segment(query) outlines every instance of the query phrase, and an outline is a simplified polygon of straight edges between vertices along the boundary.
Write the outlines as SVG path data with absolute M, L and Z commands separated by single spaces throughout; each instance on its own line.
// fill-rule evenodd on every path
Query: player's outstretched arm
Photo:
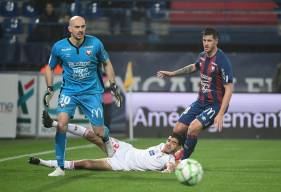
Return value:
M 158 71 L 157 73 L 157 77 L 161 78 L 165 78 L 175 76 L 174 72 L 166 71 Z
M 157 72 L 157 76 L 160 78 L 172 77 L 175 76 L 184 75 L 192 73 L 196 71 L 196 67 L 195 64 L 192 64 L 188 65 L 175 71 L 159 71 Z

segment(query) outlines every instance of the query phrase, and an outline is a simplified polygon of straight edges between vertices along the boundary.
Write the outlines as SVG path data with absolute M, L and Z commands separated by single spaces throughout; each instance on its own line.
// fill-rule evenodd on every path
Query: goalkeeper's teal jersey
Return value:
M 53 70 L 56 65 L 60 63 L 63 69 L 63 75 L 62 92 L 74 95 L 90 94 L 103 93 L 104 90 L 103 85 L 101 73 L 101 63 L 109 59 L 107 52 L 106 52 L 102 43 L 99 39 L 93 36 L 86 35 L 84 40 L 80 47 L 75 46 L 66 38 L 61 40 L 57 42 L 53 45 L 51 55 L 49 61 L 49 65 Z

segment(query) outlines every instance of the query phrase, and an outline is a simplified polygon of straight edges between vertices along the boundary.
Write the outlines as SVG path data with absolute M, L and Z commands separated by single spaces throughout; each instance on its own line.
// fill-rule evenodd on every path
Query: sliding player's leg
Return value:
M 67 132 L 71 133 L 77 136 L 80 136 L 85 138 L 92 143 L 94 143 L 95 144 L 105 152 L 105 146 L 101 138 L 96 135 L 92 129 L 86 128 L 80 125 L 73 124 L 69 123 L 67 126 Z M 44 127 L 48 128 L 55 127 L 58 125 L 58 122 L 52 119 L 48 113 L 47 111 L 43 111 L 43 112 L 42 120 Z
M 107 159 L 96 159 L 92 160 L 84 160 L 74 161 L 74 165 L 75 169 L 81 169 L 98 170 L 111 171 L 112 169 L 111 167 L 106 160 Z
M 80 169 L 99 170 L 112 170 L 111 166 L 110 166 L 106 160 L 107 159 L 96 159 L 92 160 L 81 160 L 69 161 L 65 161 L 65 169 Z M 30 157 L 28 162 L 31 164 L 36 165 L 40 165 L 52 168 L 57 168 L 58 166 L 57 161 L 55 160 L 46 160 L 36 157 Z
M 108 157 L 112 157 L 114 155 L 115 151 L 113 147 L 113 145 L 110 137 L 109 136 L 109 131 L 108 127 L 104 125 L 102 126 L 94 126 L 92 125 L 95 135 L 97 135 L 101 140 L 102 138 L 102 141 L 105 147 L 106 152 Z
M 102 102 L 102 95 L 100 94 L 95 94 L 91 95 L 83 95 L 79 96 L 80 108 L 91 123 L 95 134 L 102 139 L 103 143 L 104 143 L 107 154 L 108 157 L 112 157 L 114 153 L 114 151 L 112 143 L 109 136 L 109 130 L 107 126 L 105 126 L 104 122 L 104 118 Z

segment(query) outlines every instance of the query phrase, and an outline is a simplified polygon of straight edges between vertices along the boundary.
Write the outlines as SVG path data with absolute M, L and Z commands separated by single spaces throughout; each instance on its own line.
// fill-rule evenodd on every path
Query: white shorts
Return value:
M 134 148 L 131 144 L 112 138 L 112 140 L 113 146 L 116 152 L 115 153 L 113 156 L 114 157 L 108 158 L 106 159 L 108 164 L 112 167 L 112 170 L 117 171 L 129 171 L 129 169 L 126 165 L 125 161 L 126 157 L 126 153 L 129 152 L 127 151 Z

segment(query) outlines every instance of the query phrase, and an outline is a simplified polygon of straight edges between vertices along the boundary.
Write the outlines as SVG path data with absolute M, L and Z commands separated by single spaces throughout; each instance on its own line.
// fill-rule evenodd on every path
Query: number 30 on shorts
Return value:
M 70 97 L 65 95 L 61 95 L 60 100 L 59 98 L 59 103 L 60 107 L 64 107 L 66 105 L 70 103 L 71 98 Z

